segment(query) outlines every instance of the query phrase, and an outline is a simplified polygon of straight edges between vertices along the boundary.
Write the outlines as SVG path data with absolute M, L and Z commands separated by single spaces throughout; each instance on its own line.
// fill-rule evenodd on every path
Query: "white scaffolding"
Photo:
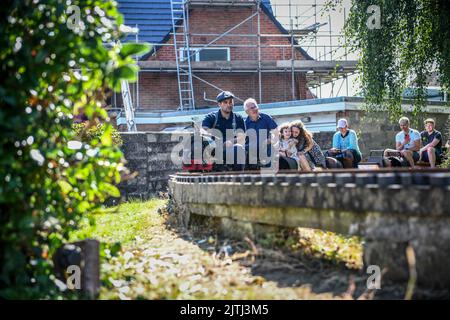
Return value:
M 345 5 L 341 7 L 338 11 L 327 11 L 325 7 L 326 0 L 308 0 L 309 3 L 298 0 L 272 0 L 272 7 L 277 20 L 294 36 L 297 41 L 298 45 L 317 61 L 339 61 L 341 66 L 346 62 L 354 66 L 353 70 L 333 75 L 331 79 L 326 76 L 323 79 L 320 74 L 309 82 L 310 88 L 316 89 L 316 96 L 322 97 L 321 91 L 325 84 L 330 84 L 331 88 L 330 97 L 339 96 L 343 87 L 347 96 L 349 95 L 349 76 L 356 73 L 356 59 L 349 54 L 347 39 L 341 31 L 347 18 L 347 9 Z M 340 83 L 339 89 L 336 92 L 335 85 Z

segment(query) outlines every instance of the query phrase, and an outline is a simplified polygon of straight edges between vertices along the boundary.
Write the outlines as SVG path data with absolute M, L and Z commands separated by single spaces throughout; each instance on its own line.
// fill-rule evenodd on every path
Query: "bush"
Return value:
M 106 128 L 110 128 L 105 124 L 101 123 L 94 126 L 89 127 L 89 123 L 85 122 L 73 124 L 73 128 L 75 131 L 77 136 L 81 141 L 85 142 L 89 142 L 95 139 L 99 141 L 104 133 Z M 116 146 L 120 146 L 124 143 L 119 133 L 115 128 L 111 128 L 111 133 L 112 143 Z
M 439 165 L 439 168 L 450 169 L 450 150 L 449 150 L 444 157 L 444 158 L 443 162 Z
M 99 209 L 106 198 L 119 195 L 119 190 L 113 185 L 119 182 L 122 168 L 122 153 L 114 142 L 112 125 L 104 124 L 92 135 L 96 138 L 80 140 L 72 126 L 73 116 L 83 112 L 88 119 L 87 126 L 90 127 L 107 119 L 106 111 L 101 107 L 110 88 L 118 90 L 122 79 L 134 80 L 137 68 L 131 56 L 148 51 L 148 46 L 136 44 L 121 45 L 116 41 L 123 36 L 123 17 L 118 13 L 115 1 L 88 0 L 48 0 L 44 2 L 26 0 L 22 1 L 3 1 L 0 7 L 0 66 L 1 70 L 0 87 L 0 298 L 50 298 L 59 295 L 52 273 L 52 255 L 68 238 L 71 231 L 75 229 L 85 213 Z M 110 47 L 105 47 L 104 42 L 112 42 Z M 72 8 L 72 12 L 67 10 L 68 3 Z

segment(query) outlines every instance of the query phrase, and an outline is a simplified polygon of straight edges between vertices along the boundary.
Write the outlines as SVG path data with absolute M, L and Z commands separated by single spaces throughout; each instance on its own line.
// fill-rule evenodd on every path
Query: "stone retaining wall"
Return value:
M 146 199 L 151 195 L 159 191 L 167 191 L 167 183 L 170 174 L 180 171 L 181 166 L 173 163 L 170 156 L 171 152 L 182 136 L 156 132 L 120 133 L 124 142 L 122 148 L 127 163 L 126 165 L 129 170 L 137 176 L 127 181 L 122 182 L 119 186 L 123 197 L 132 198 Z
M 177 175 L 169 182 L 171 195 L 176 209 L 187 225 L 192 215 L 209 216 L 218 223 L 220 230 L 228 236 L 241 237 L 246 236 L 257 238 L 271 227 L 302 227 L 322 229 L 344 234 L 354 234 L 362 236 L 364 240 L 364 265 L 377 265 L 388 270 L 383 279 L 398 281 L 406 283 L 409 277 L 405 251 L 408 244 L 412 246 L 415 252 L 417 263 L 418 283 L 423 286 L 437 288 L 450 288 L 450 282 L 450 212 L 450 172 L 423 173 L 400 171 L 399 172 L 361 173 L 326 173 L 267 176 L 255 175 L 228 176 L 210 175 L 187 176 Z

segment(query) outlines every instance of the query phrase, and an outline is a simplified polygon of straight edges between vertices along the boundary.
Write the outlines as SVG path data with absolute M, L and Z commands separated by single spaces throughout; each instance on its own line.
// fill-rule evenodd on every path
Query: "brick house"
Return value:
M 189 35 L 190 50 L 206 47 L 195 54 L 191 53 L 192 59 L 193 88 L 196 109 L 215 105 L 214 98 L 221 89 L 231 91 L 242 100 L 252 96 L 264 103 L 309 99 L 314 98 L 307 86 L 305 72 L 291 72 L 290 66 L 292 57 L 296 60 L 314 60 L 302 49 L 291 45 L 291 39 L 286 31 L 274 16 L 269 0 L 263 0 L 259 8 L 256 1 L 251 0 L 217 1 L 188 1 Z M 139 111 L 176 110 L 180 104 L 173 31 L 171 23 L 171 9 L 170 0 L 137 1 L 127 0 L 119 0 L 119 9 L 125 17 L 125 24 L 139 28 L 138 40 L 153 43 L 152 52 L 140 58 L 139 64 L 141 68 L 138 85 L 131 85 L 133 100 Z M 180 54 L 187 55 L 187 51 L 180 48 L 181 36 L 177 35 L 177 40 Z M 121 106 L 120 94 L 115 95 L 116 106 Z M 204 46 L 222 35 L 222 37 L 209 46 Z M 177 28 L 176 34 L 183 32 L 182 26 Z M 127 41 L 135 41 L 135 36 L 130 36 Z M 234 27 L 232 31 L 223 36 L 228 31 Z

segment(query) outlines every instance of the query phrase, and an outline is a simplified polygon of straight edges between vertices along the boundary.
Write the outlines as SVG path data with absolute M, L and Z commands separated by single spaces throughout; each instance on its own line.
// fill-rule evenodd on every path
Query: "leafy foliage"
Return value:
M 114 184 L 119 183 L 122 166 L 122 154 L 111 136 L 112 126 L 105 123 L 97 138 L 80 142 L 72 125 L 73 115 L 83 112 L 88 119 L 88 127 L 107 119 L 106 111 L 102 108 L 108 88 L 119 89 L 121 79 L 134 80 L 135 74 L 128 71 L 137 69 L 131 55 L 149 49 L 142 45 L 121 45 L 116 41 L 122 37 L 123 19 L 117 10 L 116 3 L 97 0 L 79 1 L 52 0 L 42 1 L 25 0 L 21 1 L 3 1 L 0 10 L 0 68 L 2 76 L 0 80 L 0 260 L 0 298 L 46 298 L 58 293 L 53 281 L 51 257 L 57 248 L 67 240 L 69 234 L 77 225 L 85 212 L 98 209 L 107 197 L 120 195 Z M 80 10 L 80 21 L 74 26 L 68 23 L 74 19 L 67 10 L 67 5 L 76 5 Z M 110 41 L 110 48 L 104 45 Z
M 314 229 L 298 228 L 296 231 L 296 240 L 291 247 L 295 250 L 301 250 L 307 254 L 315 257 L 325 259 L 337 264 L 344 263 L 349 269 L 362 269 L 363 265 L 362 256 L 363 251 L 362 246 L 361 239 L 355 236 L 345 236 L 331 232 Z
M 353 0 L 345 30 L 350 49 L 359 53 L 359 71 L 360 83 L 368 105 L 370 109 L 380 109 L 389 111 L 391 116 L 398 116 L 401 112 L 401 101 L 404 90 L 408 87 L 415 87 L 414 114 L 419 113 L 426 102 L 426 94 L 427 78 L 436 70 L 443 90 L 448 92 L 450 88 L 450 18 L 450 2 L 443 0 Z M 369 28 L 367 24 L 374 13 L 367 9 L 373 5 L 378 5 L 381 10 L 381 29 Z M 328 9 L 338 7 L 343 0 L 328 0 Z
M 445 154 L 443 162 L 439 165 L 440 168 L 449 169 L 450 169 L 450 151 L 446 151 L 448 152 Z
M 80 123 L 73 124 L 73 128 L 75 131 L 77 136 L 84 142 L 89 142 L 94 139 L 101 141 L 101 137 L 105 134 L 105 130 L 111 130 L 111 137 L 113 145 L 120 146 L 124 143 L 119 133 L 116 129 L 109 126 L 103 123 L 100 123 L 94 126 L 89 127 L 89 123 L 84 122 Z

